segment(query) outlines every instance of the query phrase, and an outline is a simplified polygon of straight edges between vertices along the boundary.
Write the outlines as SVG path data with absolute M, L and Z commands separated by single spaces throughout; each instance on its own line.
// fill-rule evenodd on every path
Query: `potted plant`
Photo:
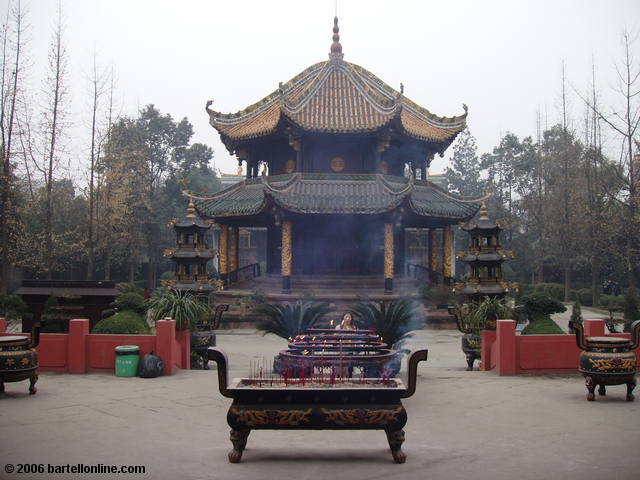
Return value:
M 466 357 L 468 367 L 468 371 L 473 370 L 474 361 L 481 358 L 481 339 L 480 332 L 484 329 L 495 329 L 497 320 L 507 318 L 512 315 L 512 310 L 508 306 L 504 298 L 495 298 L 485 297 L 482 301 L 465 304 L 459 307 L 452 307 L 448 310 L 456 317 L 456 322 L 459 330 L 464 334 L 461 340 L 461 348 Z
M 255 305 L 252 309 L 252 312 L 263 317 L 256 323 L 256 328 L 265 334 L 272 333 L 285 339 L 292 338 L 304 332 L 308 329 L 314 326 L 317 321 L 330 312 L 334 311 L 334 307 L 325 302 L 318 302 L 314 303 L 298 301 L 293 305 L 287 303 L 283 305 L 263 303 Z

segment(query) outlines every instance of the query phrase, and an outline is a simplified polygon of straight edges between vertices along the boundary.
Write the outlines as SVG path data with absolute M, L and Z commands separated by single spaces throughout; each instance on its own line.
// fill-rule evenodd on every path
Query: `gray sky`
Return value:
M 590 84 L 591 58 L 595 59 L 602 101 L 613 105 L 611 87 L 615 85 L 614 62 L 622 56 L 621 31 L 640 31 L 640 4 L 637 0 L 513 1 L 418 1 L 338 0 L 337 5 L 344 59 L 362 66 L 396 89 L 402 81 L 406 96 L 436 114 L 446 116 L 461 115 L 463 102 L 469 106 L 468 124 L 481 153 L 491 150 L 507 130 L 522 136 L 535 135 L 538 108 L 550 127 L 559 117 L 560 68 L 564 58 L 569 81 L 583 92 Z M 177 120 L 187 115 L 195 130 L 194 140 L 214 147 L 216 168 L 234 173 L 238 165 L 222 145 L 204 110 L 207 99 L 214 99 L 214 110 L 233 113 L 257 101 L 310 65 L 328 59 L 335 0 L 252 1 L 68 0 L 62 2 L 66 25 L 65 40 L 69 51 L 72 122 L 68 151 L 76 163 L 82 161 L 88 141 L 88 77 L 94 45 L 101 64 L 115 67 L 121 113 L 135 115 L 137 109 L 151 102 Z M 26 0 L 30 12 L 31 40 L 27 52 L 32 61 L 30 80 L 39 87 L 47 61 L 47 49 L 58 3 L 54 1 Z M 579 128 L 584 109 L 576 97 L 571 102 L 575 127 Z M 431 173 L 444 170 L 451 148 L 444 159 L 435 159 Z M 635 44 L 636 60 L 640 64 L 640 38 Z M 611 140 L 607 146 L 617 154 L 617 143 Z

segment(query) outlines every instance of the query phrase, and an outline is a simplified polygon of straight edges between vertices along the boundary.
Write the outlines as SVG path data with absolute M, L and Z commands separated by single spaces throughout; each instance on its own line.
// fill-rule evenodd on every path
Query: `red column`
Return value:
M 516 375 L 516 337 L 515 332 L 516 322 L 512 320 L 497 320 L 496 338 L 497 344 L 496 353 L 496 370 L 499 375 Z
M 163 361 L 163 374 L 168 375 L 172 375 L 176 370 L 176 359 L 174 356 L 174 352 L 173 345 L 176 339 L 175 321 L 170 319 L 168 320 L 160 320 L 156 322 L 156 353 L 160 356 Z
M 4 317 L 0 317 L 0 333 L 2 333 L 6 332 L 6 321 Z
M 487 371 L 491 370 L 491 350 L 492 346 L 496 340 L 496 331 L 490 330 L 482 330 L 481 333 L 481 371 Z
M 600 319 L 593 319 L 589 320 L 585 319 L 584 322 L 584 333 L 586 338 L 591 337 L 600 337 L 605 336 L 605 324 L 604 320 Z
M 180 359 L 180 368 L 185 369 L 190 369 L 190 362 L 191 360 L 190 355 L 191 351 L 190 346 L 190 330 L 184 330 L 182 331 L 176 332 L 177 340 L 180 345 L 181 350 Z
M 87 369 L 87 337 L 90 325 L 88 319 L 74 319 L 69 321 L 69 328 L 67 350 L 67 365 L 69 373 L 86 373 Z

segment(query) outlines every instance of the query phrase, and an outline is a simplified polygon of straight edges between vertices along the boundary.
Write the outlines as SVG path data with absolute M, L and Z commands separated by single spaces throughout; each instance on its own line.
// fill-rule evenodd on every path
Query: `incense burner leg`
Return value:
M 2 380 L 0 380 L 0 393 L 4 393 L 5 390 L 4 385 L 4 381 Z
M 35 385 L 38 379 L 38 375 L 34 372 L 29 378 L 30 382 L 29 390 L 29 394 L 34 395 L 37 391 L 37 387 L 36 389 Z
M 402 451 L 401 447 L 405 439 L 405 434 L 404 430 L 400 429 L 401 430 L 385 430 L 394 461 L 400 464 L 405 463 L 406 459 L 406 454 Z
M 466 357 L 467 362 L 468 366 L 467 371 L 472 371 L 473 369 L 475 358 L 475 356 L 471 354 L 467 354 Z
M 232 429 L 230 433 L 230 439 L 233 446 L 233 450 L 228 453 L 229 462 L 234 463 L 239 463 L 241 460 L 242 454 L 246 446 L 247 440 L 251 429 L 243 430 Z
M 585 383 L 586 387 L 588 390 L 587 400 L 590 401 L 594 401 L 595 399 L 595 389 L 596 385 L 594 382 L 593 378 L 589 376 L 585 377 Z
M 599 388 L 598 389 L 598 394 L 601 396 L 606 396 L 606 388 L 604 384 L 600 384 Z
M 634 401 L 634 397 L 633 393 L 632 393 L 637 384 L 635 378 L 631 378 L 633 379 L 625 385 L 627 385 L 627 391 L 626 400 L 629 401 Z

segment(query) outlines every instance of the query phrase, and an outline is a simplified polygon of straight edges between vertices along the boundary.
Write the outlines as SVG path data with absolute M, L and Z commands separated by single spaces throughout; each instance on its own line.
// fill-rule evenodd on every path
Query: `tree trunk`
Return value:
M 104 273 L 105 280 L 111 280 L 111 251 L 112 250 L 108 249 L 105 254 L 105 258 Z
M 135 280 L 135 260 L 133 259 L 131 259 L 129 265 L 129 272 L 128 279 L 129 283 L 133 283 Z
M 570 297 L 571 277 L 571 267 L 568 265 L 564 267 L 564 301 L 566 302 L 570 301 Z
M 597 306 L 600 302 L 599 287 L 600 265 L 600 259 L 594 259 L 592 263 L 591 276 L 592 303 L 593 306 Z

